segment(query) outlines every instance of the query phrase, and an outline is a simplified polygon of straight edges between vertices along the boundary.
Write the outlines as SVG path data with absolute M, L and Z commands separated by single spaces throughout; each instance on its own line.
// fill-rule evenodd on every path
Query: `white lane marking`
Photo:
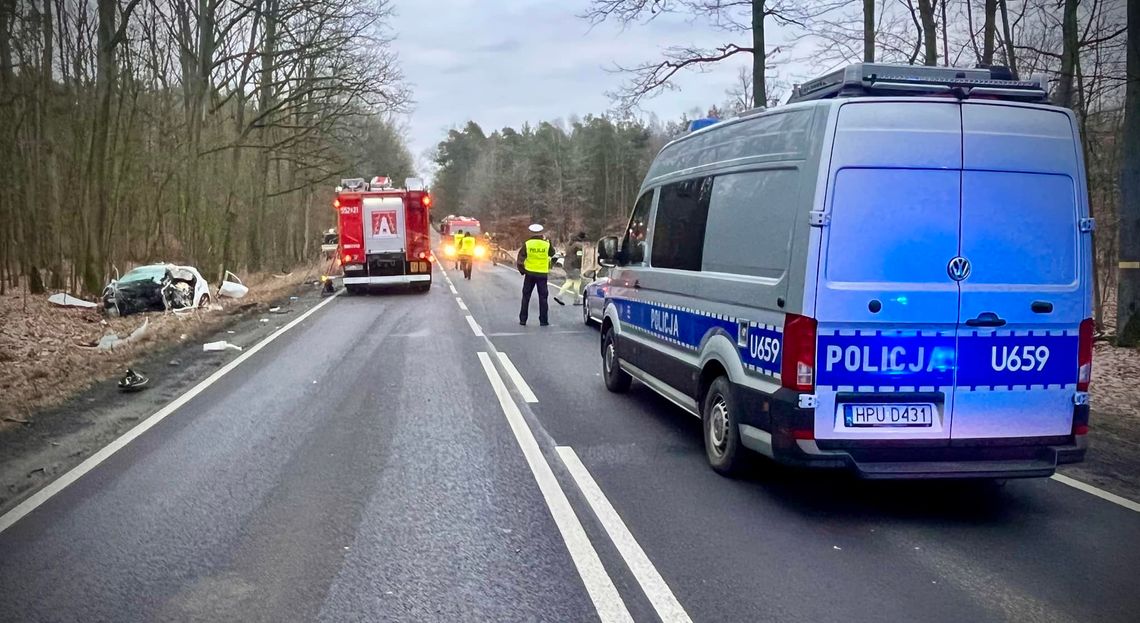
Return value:
M 476 337 L 483 337 L 484 334 L 481 328 L 470 314 L 465 316 L 467 322 L 471 328 Z
M 454 285 L 449 280 L 448 282 L 449 288 L 451 292 L 453 295 L 457 295 L 458 293 Z
M 592 509 L 606 530 L 625 562 L 663 622 L 691 623 L 691 619 L 666 583 L 572 448 L 567 446 L 557 446 L 556 450 Z
M 459 307 L 464 311 L 468 311 L 468 308 L 464 302 L 461 297 L 456 297 L 456 301 Z
M 1051 478 L 1057 481 L 1095 496 L 1123 507 L 1136 512 L 1140 512 L 1140 504 L 1128 499 L 1103 490 L 1096 487 L 1063 475 L 1056 473 Z
M 538 399 L 518 370 L 510 360 L 506 352 L 497 352 L 498 357 L 506 370 L 507 374 L 527 403 L 537 403 Z
M 40 490 L 0 517 L 0 534 L 55 495 L 93 469 L 108 458 L 167 417 L 280 336 L 335 299 L 343 291 L 342 289 L 274 332 L 155 413 Z
M 542 453 L 536 440 L 495 367 L 489 354 L 479 351 L 478 356 L 504 413 L 567 547 L 568 551 L 602 621 L 633 621 L 631 616 L 568 500 Z

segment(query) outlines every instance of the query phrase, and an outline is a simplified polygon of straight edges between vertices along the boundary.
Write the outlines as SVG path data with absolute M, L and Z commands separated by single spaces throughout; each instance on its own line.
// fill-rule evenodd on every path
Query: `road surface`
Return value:
M 600 379 L 597 330 L 582 326 L 579 308 L 552 306 L 552 327 L 517 325 L 519 275 L 510 269 L 483 265 L 465 282 L 456 271 L 439 272 L 431 293 L 337 296 L 222 373 L 206 388 L 23 516 L 0 532 L 0 620 L 9 621 L 687 621 L 1136 621 L 1140 606 L 1140 513 L 1052 480 L 1014 481 L 1005 486 L 861 482 L 833 474 L 805 474 L 762 465 L 750 478 L 729 481 L 706 467 L 698 421 L 637 384 L 627 396 L 607 393 Z

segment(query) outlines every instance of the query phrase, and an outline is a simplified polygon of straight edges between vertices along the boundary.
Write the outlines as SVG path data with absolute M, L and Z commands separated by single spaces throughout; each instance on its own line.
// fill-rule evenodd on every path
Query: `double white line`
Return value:
M 479 351 L 478 356 L 516 439 L 524 455 L 596 610 L 603 623 L 632 621 L 632 617 L 605 568 L 524 418 L 488 353 Z M 663 622 L 691 623 L 690 618 L 571 447 L 560 446 L 556 450 L 591 508 Z M 503 353 L 498 353 L 501 362 L 527 402 L 537 402 L 537 398 Z

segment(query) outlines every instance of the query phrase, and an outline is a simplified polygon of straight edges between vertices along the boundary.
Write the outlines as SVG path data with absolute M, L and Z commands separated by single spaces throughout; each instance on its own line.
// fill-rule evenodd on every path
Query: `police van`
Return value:
M 724 121 L 675 140 L 663 148 L 650 167 L 623 237 L 599 240 L 599 258 L 612 267 L 602 323 L 601 348 L 606 387 L 625 392 L 634 378 L 701 419 L 708 461 L 725 475 L 740 470 L 748 449 L 786 464 L 851 469 L 866 478 L 1028 477 L 1052 475 L 1058 464 L 1081 461 L 1085 455 L 1092 351 L 1091 232 L 1082 150 L 1073 113 L 1048 104 L 1042 80 L 1012 80 L 1009 71 L 856 64 L 798 87 L 788 105 Z

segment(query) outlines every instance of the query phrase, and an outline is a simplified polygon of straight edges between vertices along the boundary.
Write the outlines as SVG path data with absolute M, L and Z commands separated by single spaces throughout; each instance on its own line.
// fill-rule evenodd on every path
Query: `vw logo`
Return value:
M 971 273 L 971 265 L 968 259 L 960 256 L 952 258 L 947 266 L 947 272 L 950 278 L 956 281 L 962 281 L 968 278 Z

